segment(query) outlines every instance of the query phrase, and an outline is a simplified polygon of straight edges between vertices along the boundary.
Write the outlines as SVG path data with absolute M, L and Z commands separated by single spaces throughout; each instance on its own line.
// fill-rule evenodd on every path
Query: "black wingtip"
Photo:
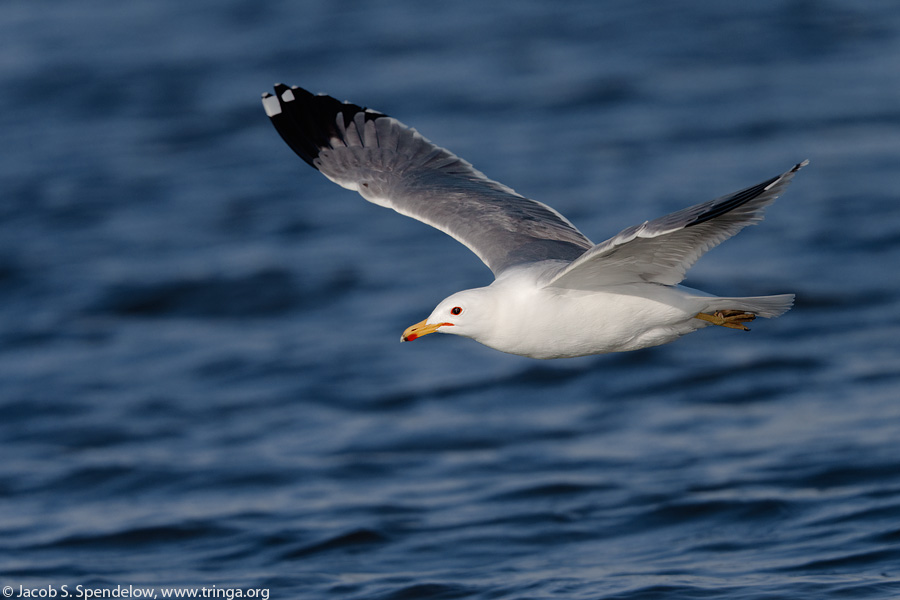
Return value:
M 729 212 L 769 191 L 772 187 L 776 185 L 784 178 L 795 173 L 810 163 L 808 159 L 797 164 L 786 173 L 773 177 L 768 180 L 756 185 L 737 192 L 731 196 L 722 200 L 714 205 L 707 211 L 699 215 L 691 222 L 684 226 L 688 227 L 698 225 Z
M 727 213 L 756 198 L 762 194 L 782 177 L 779 175 L 759 184 L 735 193 L 730 197 L 721 202 L 717 203 L 705 212 L 699 215 L 691 222 L 685 225 L 687 227 L 698 225 Z
M 313 101 L 316 96 L 301 88 L 288 86 L 282 83 L 275 83 L 274 94 L 263 95 L 263 104 L 267 114 L 280 135 L 290 148 L 308 164 L 315 168 L 314 160 L 318 155 L 321 148 L 328 145 L 329 129 L 324 123 L 324 115 L 320 115 Z
M 282 83 L 278 83 L 274 85 L 274 94 L 263 94 L 262 102 L 267 114 L 278 132 L 291 149 L 311 166 L 316 167 L 314 162 L 322 148 L 330 147 L 330 139 L 341 136 L 336 124 L 336 118 L 338 114 L 342 115 L 345 126 L 349 124 L 357 114 L 362 113 L 366 121 L 387 116 L 382 113 L 348 102 L 341 102 L 330 96 L 322 94 L 317 95 L 297 86 L 288 86 Z

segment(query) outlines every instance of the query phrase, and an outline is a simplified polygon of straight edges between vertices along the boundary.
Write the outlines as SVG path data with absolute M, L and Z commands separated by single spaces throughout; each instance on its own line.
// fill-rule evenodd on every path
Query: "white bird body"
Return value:
M 425 323 L 446 323 L 435 331 L 469 337 L 498 351 L 540 359 L 565 358 L 605 353 L 637 350 L 670 342 L 685 334 L 710 326 L 709 322 L 695 318 L 698 313 L 720 310 L 722 306 L 768 313 L 764 300 L 773 299 L 776 307 L 785 303 L 783 296 L 736 299 L 721 298 L 681 285 L 672 286 L 649 283 L 632 283 L 610 286 L 602 290 L 583 290 L 544 286 L 539 283 L 545 278 L 544 264 L 509 271 L 489 286 L 458 292 L 441 302 Z M 463 309 L 459 316 L 449 313 L 455 306 Z M 477 315 L 473 316 L 469 306 L 477 305 Z
M 488 308 L 498 307 L 491 319 L 491 326 L 471 336 L 482 344 L 503 352 L 542 359 L 573 357 L 612 352 L 634 350 L 665 343 L 708 324 L 693 318 L 700 311 L 700 304 L 678 288 L 666 286 L 654 291 L 663 293 L 664 297 L 648 297 L 638 284 L 627 284 L 605 291 L 589 291 L 533 287 L 526 274 L 515 274 L 484 288 L 489 292 L 500 292 L 501 298 L 510 298 L 499 307 L 497 303 L 485 303 Z M 442 327 L 437 331 L 467 335 L 462 331 L 455 331 L 455 327 Z
M 433 226 L 468 246 L 494 273 L 495 281 L 490 286 L 458 292 L 441 302 L 427 319 L 406 329 L 401 341 L 410 341 L 437 331 L 469 337 L 499 351 L 540 359 L 561 358 L 640 349 L 669 342 L 711 324 L 747 331 L 744 323 L 758 317 L 778 317 L 791 307 L 794 295 L 722 298 L 679 285 L 688 270 L 701 255 L 749 225 L 762 221 L 764 209 L 775 200 L 806 161 L 755 186 L 627 228 L 601 244 L 594 244 L 569 221 L 549 206 L 522 196 L 508 187 L 490 179 L 467 162 L 428 141 L 415 130 L 380 112 L 278 83 L 275 95 L 263 94 L 263 106 L 281 136 L 298 155 L 332 181 L 359 194 L 367 200 Z

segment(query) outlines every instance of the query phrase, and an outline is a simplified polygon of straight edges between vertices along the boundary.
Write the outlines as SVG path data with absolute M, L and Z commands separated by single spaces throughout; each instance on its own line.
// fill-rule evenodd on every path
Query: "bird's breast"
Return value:
M 500 303 L 495 325 L 489 337 L 479 342 L 505 352 L 541 359 L 572 357 L 638 349 L 671 341 L 686 332 L 672 326 L 673 322 L 685 322 L 692 316 L 676 303 L 667 302 L 641 294 L 628 293 L 636 290 L 586 291 L 541 288 L 530 290 L 522 290 L 510 295 L 508 301 Z

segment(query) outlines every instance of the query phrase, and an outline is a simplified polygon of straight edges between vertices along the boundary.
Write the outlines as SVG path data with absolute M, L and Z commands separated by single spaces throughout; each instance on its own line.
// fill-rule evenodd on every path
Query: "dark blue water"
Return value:
M 57 592 L 134 586 L 263 590 L 273 598 L 421 599 L 900 598 L 900 179 L 900 7 L 894 2 L 827 1 L 494 3 L 177 1 L 144 2 L 3 0 L 0 14 L 0 585 Z M 365 202 L 328 182 L 288 151 L 264 115 L 258 96 L 278 80 L 322 91 L 393 114 L 519 192 L 554 205 L 597 242 L 634 223 L 757 183 L 808 157 L 811 161 L 765 220 L 702 259 L 687 283 L 725 296 L 796 292 L 797 307 L 780 320 L 758 322 L 749 334 L 711 327 L 665 347 L 627 354 L 546 363 L 502 354 L 449 335 L 400 345 L 399 334 L 451 292 L 488 283 L 491 273 L 466 249 L 436 231 Z

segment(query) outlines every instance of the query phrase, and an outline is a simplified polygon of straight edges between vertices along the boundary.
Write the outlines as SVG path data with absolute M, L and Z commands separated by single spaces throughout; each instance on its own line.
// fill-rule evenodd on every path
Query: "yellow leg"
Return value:
M 719 326 L 747 331 L 750 329 L 743 324 L 752 321 L 757 317 L 753 314 L 737 310 L 720 310 L 712 314 L 702 313 L 697 314 L 694 318 L 700 319 Z

